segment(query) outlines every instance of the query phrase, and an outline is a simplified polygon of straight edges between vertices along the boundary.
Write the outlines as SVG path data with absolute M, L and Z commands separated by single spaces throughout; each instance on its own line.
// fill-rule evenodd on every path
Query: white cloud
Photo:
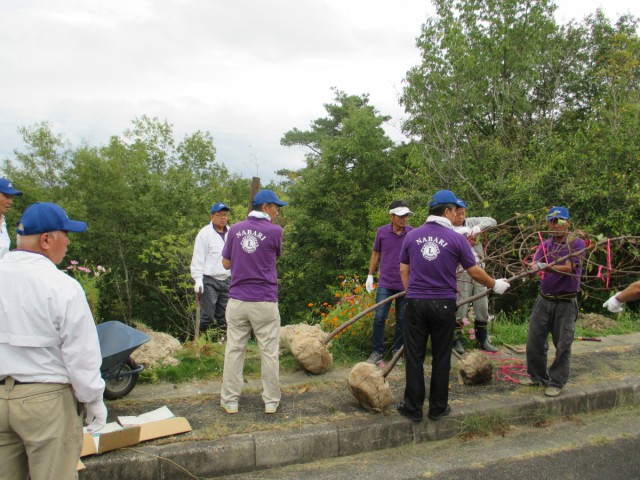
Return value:
M 395 139 L 402 138 L 399 129 L 403 113 L 397 101 L 406 71 L 420 61 L 415 42 L 422 24 L 433 9 L 427 0 L 238 0 L 231 2 L 191 0 L 56 0 L 5 0 L 0 18 L 0 63 L 3 67 L 3 90 L 0 96 L 0 158 L 9 158 L 21 144 L 16 128 L 45 120 L 52 122 L 55 130 L 77 144 L 82 138 L 92 145 L 105 144 L 111 135 L 120 135 L 135 117 L 145 114 L 167 120 L 174 125 L 177 138 L 200 129 L 212 132 L 219 157 L 232 171 L 248 176 L 258 173 L 266 180 L 275 179 L 274 171 L 280 168 L 298 168 L 303 165 L 304 151 L 279 146 L 280 137 L 294 126 L 305 130 L 312 120 L 326 114 L 322 104 L 332 101 L 331 86 L 352 94 L 369 93 L 373 106 L 393 117 L 386 130 Z M 599 7 L 598 0 L 559 0 L 558 18 L 581 18 Z M 626 0 L 604 7 L 611 17 L 630 11 L 640 16 L 638 2 Z

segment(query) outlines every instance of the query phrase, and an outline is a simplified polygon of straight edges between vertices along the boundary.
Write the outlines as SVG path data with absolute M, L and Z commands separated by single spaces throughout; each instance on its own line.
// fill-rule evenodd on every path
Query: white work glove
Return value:
M 196 293 L 202 293 L 203 291 L 203 279 L 201 278 L 199 278 L 195 280 L 194 291 Z
M 608 309 L 610 312 L 615 313 L 619 313 L 623 311 L 623 302 L 620 302 L 616 297 L 617 294 L 607 300 L 603 305 L 603 307 Z
M 94 433 L 99 431 L 106 425 L 107 415 L 107 409 L 102 399 L 94 402 L 88 403 L 85 405 L 86 411 L 86 417 L 87 431 L 90 433 Z
M 479 234 L 482 230 L 480 226 L 476 225 L 477 226 L 472 227 L 470 231 L 470 236 L 475 236 Z
M 373 285 L 374 281 L 373 275 L 368 275 L 367 278 L 365 285 L 366 291 L 369 293 L 371 293 L 374 289 Z
M 535 264 L 535 268 L 536 268 L 540 271 L 544 271 L 547 267 L 547 263 L 543 262 L 536 262 Z
M 507 291 L 510 287 L 510 284 L 505 280 L 507 279 L 495 279 L 495 284 L 492 289 L 495 294 L 501 295 Z
M 463 226 L 462 227 L 458 227 L 454 230 L 458 233 L 459 233 L 465 237 L 470 235 L 471 234 L 471 230 L 469 227 Z

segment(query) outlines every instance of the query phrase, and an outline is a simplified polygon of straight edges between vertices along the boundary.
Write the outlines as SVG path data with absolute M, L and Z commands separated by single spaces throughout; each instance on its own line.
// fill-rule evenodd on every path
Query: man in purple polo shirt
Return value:
M 231 270 L 230 298 L 226 308 L 227 338 L 221 395 L 221 406 L 229 414 L 238 413 L 238 403 L 243 385 L 243 374 L 244 356 L 248 339 L 253 331 L 260 349 L 263 392 L 262 397 L 265 404 L 265 413 L 275 413 L 279 405 L 281 394 L 279 382 L 279 348 L 280 316 L 278 306 L 278 291 L 276 261 L 282 251 L 282 228 L 272 223 L 278 216 L 280 207 L 289 204 L 280 200 L 272 190 L 261 190 L 254 197 L 252 210 L 245 220 L 232 226 L 229 230 L 222 254 L 224 268 Z
M 520 380 L 519 384 L 533 386 L 543 385 L 547 387 L 544 392 L 546 396 L 554 397 L 559 396 L 569 377 L 571 350 L 579 310 L 577 298 L 581 282 L 582 267 L 581 262 L 584 255 L 585 244 L 584 240 L 569 235 L 570 218 L 568 208 L 557 206 L 548 210 L 547 219 L 551 237 L 544 241 L 534 255 L 534 266 L 543 271 L 540 292 L 533 307 L 530 317 L 526 350 L 528 378 Z M 551 333 L 556 352 L 554 362 L 547 368 L 548 333 Z M 560 263 L 547 268 L 547 264 L 573 253 L 577 254 Z
M 389 213 L 390 223 L 379 228 L 374 241 L 366 285 L 367 292 L 371 293 L 373 289 L 373 276 L 379 264 L 379 278 L 376 296 L 376 304 L 395 294 L 404 290 L 400 276 L 399 263 L 400 250 L 406 234 L 414 228 L 407 225 L 408 217 L 412 214 L 406 202 L 401 200 L 393 200 L 389 207 Z M 384 341 L 385 325 L 392 302 L 388 302 L 376 310 L 373 323 L 372 352 L 366 363 L 377 364 L 383 360 L 384 354 Z M 395 298 L 395 332 L 392 347 L 392 356 L 403 344 L 403 325 L 406 302 L 404 297 Z
M 450 414 L 451 410 L 448 404 L 448 389 L 454 329 L 456 324 L 456 270 L 459 263 L 474 280 L 492 289 L 497 294 L 503 294 L 510 286 L 504 279 L 495 280 L 476 264 L 476 260 L 466 238 L 453 230 L 452 223 L 455 219 L 457 208 L 464 204 L 450 191 L 441 189 L 432 197 L 429 204 L 429 215 L 424 225 L 411 231 L 406 236 L 400 253 L 400 274 L 406 290 L 407 306 L 405 319 L 406 381 L 404 401 L 397 406 L 399 413 L 416 422 L 422 421 L 425 396 L 424 363 L 428 338 L 431 337 L 432 353 L 432 372 L 430 385 L 428 418 L 435 421 Z

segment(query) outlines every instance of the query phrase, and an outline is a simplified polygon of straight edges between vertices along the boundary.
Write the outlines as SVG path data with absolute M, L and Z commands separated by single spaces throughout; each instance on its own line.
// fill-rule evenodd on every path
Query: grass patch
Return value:
M 177 383 L 200 379 L 222 378 L 225 344 L 218 342 L 215 336 L 203 335 L 198 342 L 187 343 L 176 356 L 180 363 L 174 366 L 163 366 L 153 369 L 146 369 L 140 374 L 139 381 L 143 383 L 168 382 Z M 341 337 L 333 340 L 329 346 L 334 360 L 334 368 L 348 368 L 359 362 L 365 361 L 370 352 L 371 336 L 370 319 L 362 319 L 363 326 L 362 330 L 353 330 Z M 488 328 L 493 344 L 498 346 L 503 344 L 520 345 L 526 344 L 528 329 L 528 314 L 521 312 L 514 314 L 501 313 L 495 316 Z M 575 336 L 600 337 L 640 332 L 640 315 L 625 312 L 614 317 L 615 322 L 611 322 L 604 328 L 585 328 L 578 322 Z M 244 373 L 246 377 L 259 377 L 261 366 L 259 350 L 255 339 L 248 342 L 245 358 Z M 294 373 L 302 368 L 290 352 L 283 352 L 280 358 L 280 374 Z M 393 328 L 390 324 L 384 337 L 389 343 L 393 337 Z M 463 340 L 467 348 L 475 347 L 475 341 L 466 336 Z
M 488 436 L 494 434 L 504 436 L 508 430 L 510 426 L 504 414 L 498 413 L 490 415 L 484 415 L 476 414 L 465 417 L 460 423 L 459 426 L 458 437 L 465 439 L 469 439 L 480 436 Z

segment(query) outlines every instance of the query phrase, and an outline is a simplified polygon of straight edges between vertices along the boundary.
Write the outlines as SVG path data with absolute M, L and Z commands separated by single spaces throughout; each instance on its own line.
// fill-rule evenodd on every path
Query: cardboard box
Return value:
M 182 417 L 172 417 L 159 420 L 151 421 L 134 426 L 117 429 L 103 433 L 99 433 L 95 437 L 89 433 L 85 433 L 83 437 L 83 446 L 81 452 L 81 457 L 94 454 L 100 454 L 121 448 L 135 445 L 142 442 L 164 437 L 192 431 L 192 428 L 186 418 Z

